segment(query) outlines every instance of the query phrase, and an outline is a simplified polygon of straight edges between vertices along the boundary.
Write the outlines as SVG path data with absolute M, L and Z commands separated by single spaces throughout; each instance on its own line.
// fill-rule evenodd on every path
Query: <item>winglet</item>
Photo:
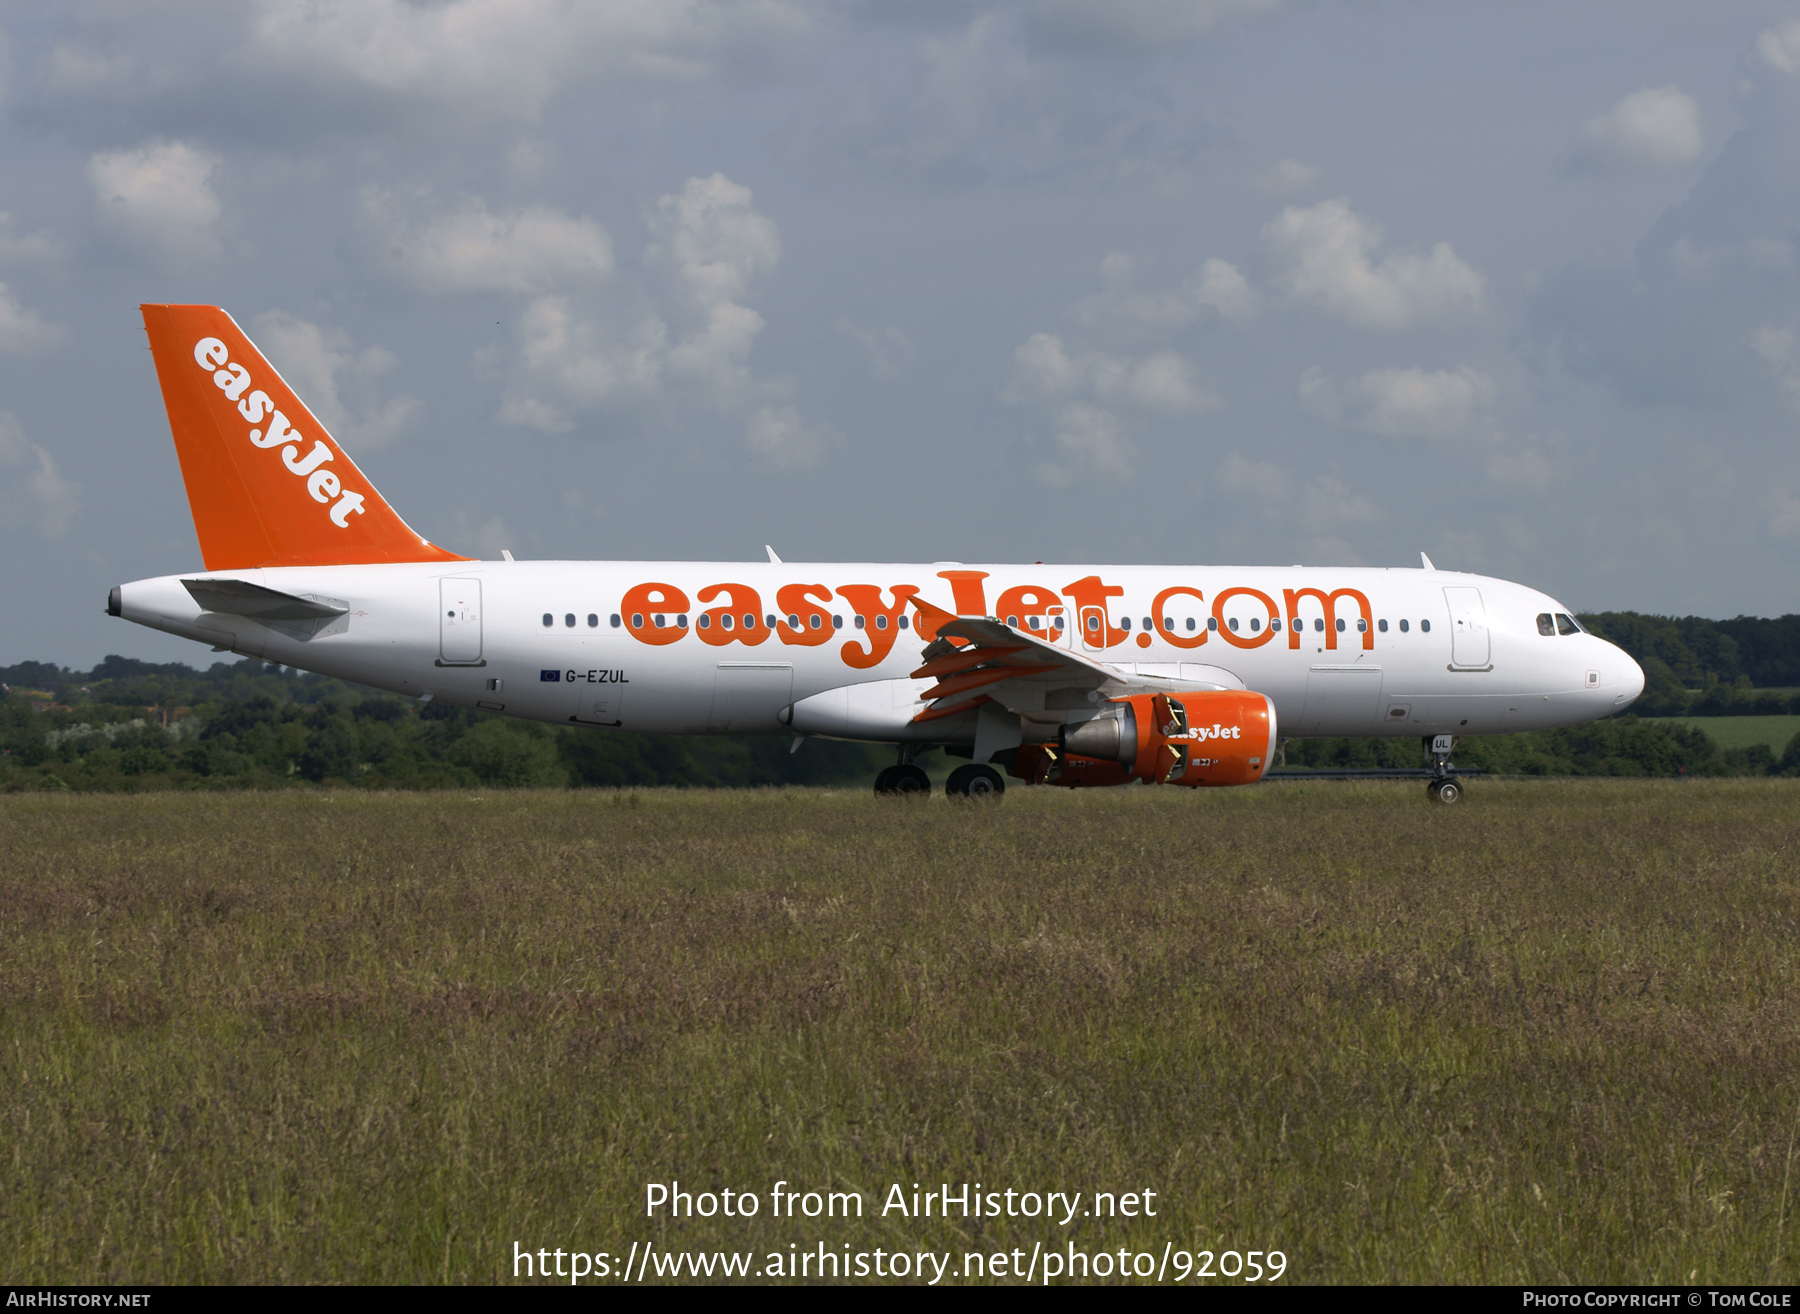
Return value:
M 1423 569 L 1430 571 L 1435 571 L 1435 567 L 1426 553 L 1423 551 L 1420 552 Z
M 401 519 L 225 311 L 213 306 L 144 304 L 141 309 L 183 475 L 203 559 L 209 571 L 276 566 L 469 561 L 424 540 Z

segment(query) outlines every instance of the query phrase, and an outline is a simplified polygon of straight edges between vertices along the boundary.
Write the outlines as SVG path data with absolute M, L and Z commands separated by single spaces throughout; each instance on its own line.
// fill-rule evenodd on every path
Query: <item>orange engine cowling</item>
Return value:
M 1122 784 L 1135 777 L 1150 783 L 1174 783 L 1194 787 L 1248 784 L 1263 778 L 1277 730 L 1274 704 L 1265 694 L 1230 690 L 1175 694 L 1140 694 L 1114 700 L 1093 719 L 1063 728 L 1058 759 L 1045 781 L 1066 786 Z

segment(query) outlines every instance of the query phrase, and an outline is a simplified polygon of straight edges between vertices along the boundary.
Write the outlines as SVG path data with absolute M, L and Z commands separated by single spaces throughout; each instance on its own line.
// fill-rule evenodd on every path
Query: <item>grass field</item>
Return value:
M 1650 724 L 1673 724 L 1691 726 L 1703 731 L 1723 749 L 1747 748 L 1760 744 L 1768 744 L 1779 758 L 1792 738 L 1800 732 L 1800 716 L 1779 715 L 1773 716 L 1717 717 L 1646 717 L 1641 719 Z
M 1792 1282 L 1796 1279 L 1800 1044 L 1800 782 L 1586 781 L 1479 783 L 1456 809 L 1431 808 L 1416 783 L 1305 784 L 1221 792 L 1014 790 L 1000 806 L 870 798 L 865 791 L 9 796 L 0 799 L 0 1095 L 8 1187 L 0 1195 L 0 1249 L 8 1282 L 510 1281 L 517 1245 L 624 1255 L 633 1242 L 756 1253 L 854 1249 L 1281 1250 L 1288 1282 Z M 889 1186 L 951 1182 L 999 1190 L 1157 1192 L 1154 1219 L 882 1218 Z M 760 1193 L 756 1218 L 645 1218 L 646 1182 Z M 773 1217 L 767 1195 L 779 1179 L 792 1191 L 860 1191 L 862 1221 Z

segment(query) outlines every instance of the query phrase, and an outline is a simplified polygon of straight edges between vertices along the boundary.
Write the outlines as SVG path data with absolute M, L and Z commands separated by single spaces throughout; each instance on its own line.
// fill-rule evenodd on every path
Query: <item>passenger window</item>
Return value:
M 865 628 L 865 619 L 859 612 L 854 619 L 854 627 L 860 629 Z
M 796 629 L 800 628 L 800 622 L 796 614 L 789 614 L 787 617 L 787 623 L 790 628 Z
M 721 628 L 730 631 L 734 626 L 733 617 L 728 613 L 723 613 L 720 618 Z M 701 619 L 706 619 L 703 615 Z
M 1430 632 L 1431 626 L 1429 620 L 1425 619 L 1422 619 L 1420 625 L 1421 631 L 1426 633 Z
M 1366 619 L 1359 618 L 1357 622 L 1357 631 L 1360 633 L 1366 632 L 1368 628 L 1368 623 Z
M 1218 622 L 1216 617 L 1208 617 L 1207 622 L 1207 627 L 1210 632 L 1216 632 L 1218 628 Z
M 598 615 L 590 613 L 587 617 L 587 624 L 589 628 L 597 628 L 599 623 Z
M 1194 618 L 1188 617 L 1185 621 L 1185 628 L 1190 632 L 1196 630 L 1196 623 Z
M 1346 630 L 1346 622 L 1341 618 L 1335 619 L 1335 628 L 1337 632 L 1342 633 Z
M 756 618 L 754 614 L 745 614 L 742 619 L 743 621 L 743 627 L 747 630 L 754 630 L 756 627 Z
M 1554 636 L 1556 632 L 1556 627 L 1551 614 L 1547 613 L 1541 613 L 1536 616 L 1536 624 L 1538 633 L 1542 636 Z
M 1410 628 L 1409 621 L 1405 619 L 1401 619 L 1399 622 L 1399 629 L 1401 633 L 1408 633 Z
M 841 629 L 843 625 L 843 619 L 841 615 L 833 615 L 832 620 L 834 629 Z
M 679 628 L 686 628 L 688 625 L 688 616 L 685 614 L 679 614 L 676 619 L 676 623 Z
M 615 628 L 621 627 L 622 619 L 620 614 L 615 613 L 610 615 L 610 627 Z
M 1089 615 L 1086 620 L 1087 628 L 1089 631 L 1096 632 L 1100 629 L 1100 621 L 1098 617 L 1094 615 Z
M 1260 632 L 1262 624 L 1260 618 L 1252 617 L 1250 620 L 1250 626 L 1252 633 Z
M 1041 619 L 1036 616 L 1027 616 L 1028 627 L 1034 630 L 1041 628 Z
M 698 628 L 703 629 L 708 629 L 711 625 L 711 617 L 706 614 L 702 614 L 698 619 L 697 624 Z
M 1148 617 L 1144 617 L 1142 624 L 1142 628 L 1147 631 L 1153 628 L 1152 618 Z
M 766 628 L 774 629 L 777 623 L 777 617 L 772 614 L 765 617 Z
M 1386 619 L 1382 619 L 1378 621 L 1378 628 L 1379 632 L 1384 633 L 1388 632 L 1389 627 Z
M 1279 632 L 1282 628 L 1282 623 L 1279 618 L 1272 618 L 1270 622 L 1270 628 L 1272 632 Z
M 1005 623 L 1009 628 L 1018 629 L 1018 621 L 1016 616 L 1009 615 L 1006 619 Z
M 819 614 L 815 613 L 809 617 L 810 627 L 816 630 L 822 628 L 822 621 Z
M 905 630 L 909 629 L 910 623 L 909 617 L 902 615 L 898 619 L 898 624 L 900 629 Z M 1060 619 L 1058 625 L 1060 629 Z
M 888 617 L 884 615 L 878 615 L 876 618 L 876 628 L 879 630 L 886 630 L 888 627 Z
M 1237 632 L 1239 628 L 1237 618 L 1233 617 L 1232 618 L 1228 618 L 1227 623 L 1232 632 Z
M 666 624 L 666 614 L 653 614 L 652 619 L 655 628 L 664 628 Z
M 1574 633 L 1583 632 L 1577 622 L 1571 617 L 1562 613 L 1556 613 L 1556 623 L 1559 634 L 1565 635 Z
M 1314 621 L 1314 628 L 1316 632 L 1323 632 L 1325 628 L 1325 621 L 1321 618 Z
M 1129 632 L 1131 628 L 1131 619 L 1128 617 L 1121 617 L 1119 623 L 1119 627 L 1122 631 Z
M 632 628 L 642 628 L 644 623 L 644 616 L 640 613 L 634 613 L 632 617 Z
M 554 619 L 553 615 L 549 613 L 545 613 L 542 617 L 542 625 L 547 628 L 552 627 L 554 623 Z
M 576 624 L 576 618 L 574 614 L 565 614 L 564 621 L 566 627 L 573 628 Z

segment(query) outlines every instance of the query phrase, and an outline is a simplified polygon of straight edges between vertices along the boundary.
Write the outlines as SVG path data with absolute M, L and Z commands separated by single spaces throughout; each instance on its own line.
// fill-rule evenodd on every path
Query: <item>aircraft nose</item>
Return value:
M 1645 685 L 1645 675 L 1641 666 L 1627 654 L 1619 649 L 1618 660 L 1621 665 L 1620 690 L 1615 700 L 1615 710 L 1622 710 L 1636 700 L 1643 692 Z

